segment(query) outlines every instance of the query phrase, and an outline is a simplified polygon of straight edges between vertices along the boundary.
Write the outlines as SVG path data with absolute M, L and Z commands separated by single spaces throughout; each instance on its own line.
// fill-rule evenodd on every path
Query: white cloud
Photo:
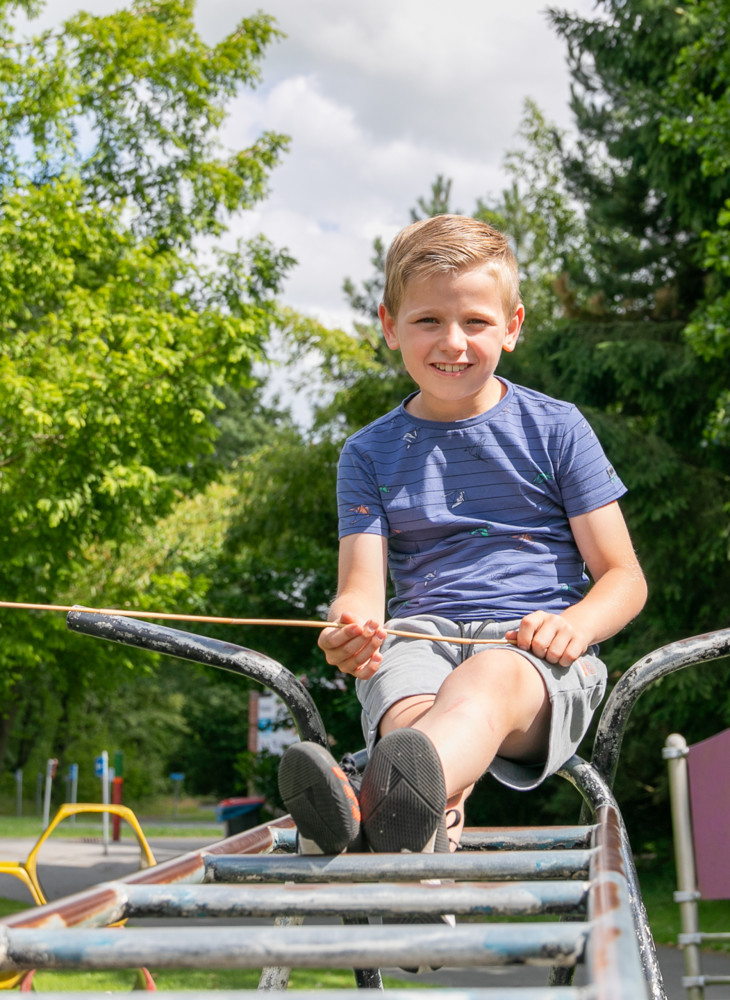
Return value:
M 376 234 L 388 239 L 408 220 L 408 209 L 427 191 L 438 173 L 453 179 L 453 206 L 469 213 L 480 196 L 496 195 L 506 183 L 501 166 L 505 152 L 514 142 L 525 98 L 533 96 L 549 117 L 565 128 L 569 123 L 564 46 L 548 26 L 543 0 L 513 0 L 507 5 L 476 0 L 311 0 L 263 0 L 243 9 L 239 0 L 199 0 L 195 21 L 208 42 L 216 41 L 259 6 L 275 18 L 288 37 L 272 44 L 263 62 L 262 86 L 236 97 L 222 135 L 227 144 L 240 148 L 267 128 L 291 135 L 291 150 L 272 175 L 268 200 L 233 226 L 232 236 L 262 231 L 278 245 L 287 247 L 300 261 L 285 290 L 288 304 L 345 326 L 349 315 L 340 290 L 345 276 L 360 281 L 370 274 L 371 243 Z M 38 25 L 43 28 L 82 8 L 103 15 L 124 5 L 117 0 L 52 0 Z M 590 16 L 593 0 L 569 0 L 568 7 Z

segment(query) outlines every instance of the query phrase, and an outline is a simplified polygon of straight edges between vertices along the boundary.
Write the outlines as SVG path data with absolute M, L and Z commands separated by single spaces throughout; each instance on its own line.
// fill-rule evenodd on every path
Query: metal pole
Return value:
M 684 737 L 678 734 L 671 734 L 666 739 L 662 754 L 667 761 L 670 793 L 670 800 L 678 890 L 674 895 L 675 901 L 679 904 L 682 935 L 699 936 L 698 900 L 700 896 L 697 886 L 692 832 L 687 761 L 689 750 Z M 704 988 L 696 983 L 701 977 L 700 943 L 682 943 L 686 976 L 695 980 L 695 984 L 687 986 L 688 1000 L 703 1000 Z
M 105 749 L 101 754 L 102 760 L 102 773 L 101 777 L 102 787 L 102 803 L 107 806 L 110 802 L 109 789 L 109 772 L 108 753 Z M 106 856 L 109 851 L 109 813 L 106 811 L 102 813 L 102 828 L 103 852 Z
M 43 829 L 47 828 L 50 822 L 50 811 L 52 782 L 56 769 L 58 763 L 57 759 L 48 759 L 46 765 L 45 784 L 43 814 Z

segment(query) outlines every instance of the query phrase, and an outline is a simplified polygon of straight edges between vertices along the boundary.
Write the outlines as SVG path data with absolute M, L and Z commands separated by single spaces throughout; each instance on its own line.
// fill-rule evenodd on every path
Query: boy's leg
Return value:
M 540 673 L 528 659 L 511 650 L 491 650 L 475 654 L 457 667 L 446 679 L 435 697 L 416 696 L 402 699 L 388 709 L 380 723 L 381 737 L 400 728 L 414 728 L 425 734 L 434 746 L 442 764 L 447 797 L 447 808 L 458 808 L 463 816 L 463 803 L 475 781 L 485 772 L 497 754 L 533 763 L 544 758 L 549 735 L 551 708 L 546 688 Z

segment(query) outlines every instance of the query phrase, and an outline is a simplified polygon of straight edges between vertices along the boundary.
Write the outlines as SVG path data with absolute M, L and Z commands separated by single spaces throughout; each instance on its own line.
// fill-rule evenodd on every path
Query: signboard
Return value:
M 277 756 L 282 754 L 287 747 L 300 740 L 284 702 L 277 696 L 272 693 L 258 693 L 257 745 L 255 749 L 259 751 L 265 750 Z

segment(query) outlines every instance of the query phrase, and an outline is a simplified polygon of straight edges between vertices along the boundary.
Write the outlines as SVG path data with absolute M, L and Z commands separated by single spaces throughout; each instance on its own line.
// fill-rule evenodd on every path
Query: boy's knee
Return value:
M 378 728 L 380 737 L 396 729 L 411 727 L 428 712 L 434 703 L 436 695 L 428 694 L 424 695 L 413 695 L 399 700 L 388 708 L 381 720 Z
M 449 679 L 453 684 L 448 696 L 462 705 L 463 709 L 483 718 L 499 720 L 500 725 L 523 727 L 525 720 L 534 719 L 549 703 L 549 695 L 541 674 L 530 660 L 511 650 L 496 650 L 476 654 L 455 670 Z

